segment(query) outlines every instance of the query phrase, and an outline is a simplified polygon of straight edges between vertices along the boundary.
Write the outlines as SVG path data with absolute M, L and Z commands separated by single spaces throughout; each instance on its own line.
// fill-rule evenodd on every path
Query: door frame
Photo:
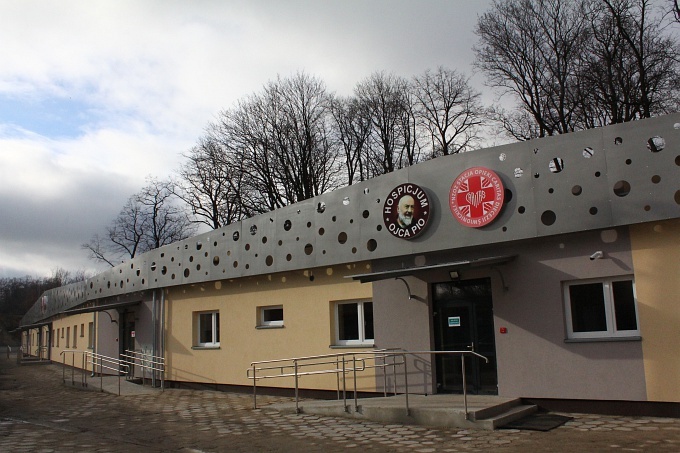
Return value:
M 483 359 L 470 355 L 465 359 L 466 371 L 467 393 L 498 394 L 498 380 L 493 310 L 492 281 L 490 277 L 434 283 L 432 287 L 432 308 L 433 350 L 443 350 L 443 340 L 444 329 L 457 327 L 449 327 L 447 316 L 442 311 L 453 308 L 467 308 L 469 315 L 469 326 L 470 350 L 489 357 L 489 365 L 484 364 Z M 438 353 L 434 358 L 433 384 L 437 393 L 462 393 L 461 358 L 457 356 L 448 359 Z M 445 368 L 444 360 L 453 361 L 456 371 L 452 373 L 455 384 L 444 388 L 444 382 L 448 380 L 441 374 Z M 483 285 L 484 291 L 480 294 L 454 294 L 453 288 L 470 288 Z M 438 297 L 437 285 L 444 285 L 452 287 L 450 294 Z M 480 337 L 486 340 L 480 342 Z

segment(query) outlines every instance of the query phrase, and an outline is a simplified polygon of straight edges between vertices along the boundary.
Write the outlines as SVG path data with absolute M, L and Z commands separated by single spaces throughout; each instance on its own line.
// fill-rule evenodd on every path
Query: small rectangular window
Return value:
M 567 336 L 572 339 L 585 338 L 630 337 L 639 336 L 634 281 L 628 278 L 614 279 L 592 280 L 587 282 L 572 282 L 565 284 L 564 296 L 565 300 L 567 331 Z
M 195 313 L 196 339 L 196 346 L 203 347 L 215 347 L 219 346 L 220 340 L 220 329 L 219 314 L 218 310 L 213 312 L 205 312 Z
M 68 348 L 70 347 L 70 327 L 67 327 L 66 330 L 66 343 L 65 347 Z
M 84 337 L 84 324 L 81 324 L 80 327 L 80 337 Z
M 88 329 L 88 348 L 93 349 L 94 347 L 94 324 L 93 322 L 89 322 Z
M 335 306 L 336 332 L 336 344 L 341 345 L 372 345 L 374 341 L 373 310 L 373 305 L 371 301 L 360 301 L 358 302 L 338 302 Z
M 284 315 L 283 308 L 280 304 L 279 306 L 275 306 L 259 307 L 259 316 L 258 325 L 264 327 L 279 327 L 283 326 L 284 320 Z
M 79 326 L 75 325 L 73 327 L 73 349 L 76 349 L 77 347 L 77 333 L 78 329 L 76 328 Z

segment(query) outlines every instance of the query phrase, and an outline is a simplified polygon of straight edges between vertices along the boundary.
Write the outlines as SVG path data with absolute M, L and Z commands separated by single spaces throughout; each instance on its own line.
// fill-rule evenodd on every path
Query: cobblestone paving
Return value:
M 218 392 L 173 389 L 132 396 L 119 396 L 86 390 L 62 383 L 60 367 L 56 365 L 20 367 L 0 358 L 0 452 L 60 452 L 83 451 L 110 452 L 154 452 L 175 451 L 191 453 L 232 451 L 305 452 L 363 451 L 388 452 L 446 452 L 495 451 L 506 452 L 549 451 L 553 452 L 618 451 L 680 452 L 680 419 L 616 417 L 569 413 L 574 419 L 561 427 L 548 432 L 511 430 L 481 431 L 384 424 L 347 419 L 308 415 L 283 414 L 267 408 L 267 404 L 289 401 L 289 399 L 262 396 L 258 398 L 261 409 L 253 410 L 251 395 Z

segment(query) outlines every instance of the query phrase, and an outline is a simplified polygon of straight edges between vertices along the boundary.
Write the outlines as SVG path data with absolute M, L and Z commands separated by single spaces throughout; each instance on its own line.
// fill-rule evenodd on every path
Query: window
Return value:
M 634 281 L 630 278 L 611 279 L 582 282 L 574 282 L 566 284 L 564 291 L 568 339 L 590 338 L 631 337 L 639 336 L 639 332 Z
M 373 345 L 374 341 L 373 316 L 373 305 L 371 301 L 360 301 L 358 302 L 340 302 L 335 305 L 336 335 L 336 345 Z
M 80 337 L 84 337 L 84 324 L 81 324 L 80 327 Z
M 205 312 L 195 313 L 195 319 L 197 332 L 196 339 L 196 346 L 203 347 L 218 347 L 220 342 L 220 336 L 219 314 L 218 310 L 213 312 Z
M 284 319 L 283 316 L 283 307 L 279 305 L 280 306 L 275 306 L 259 307 L 259 314 L 258 325 L 261 327 L 282 327 Z
M 75 325 L 73 327 L 73 349 L 77 349 L 77 327 L 79 326 Z
M 94 324 L 93 322 L 89 322 L 88 329 L 88 348 L 93 349 L 94 347 Z
M 66 346 L 64 346 L 68 349 L 70 346 L 69 347 L 70 331 L 70 327 L 67 327 L 66 330 Z

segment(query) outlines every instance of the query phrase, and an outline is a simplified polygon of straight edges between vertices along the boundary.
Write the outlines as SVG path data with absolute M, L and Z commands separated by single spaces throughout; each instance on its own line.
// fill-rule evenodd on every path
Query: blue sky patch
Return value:
M 55 138 L 72 138 L 82 135 L 86 126 L 97 121 L 94 111 L 86 104 L 69 98 L 56 98 L 38 99 L 14 98 L 2 96 L 0 100 L 0 124 L 4 124 L 22 128 L 46 137 Z

